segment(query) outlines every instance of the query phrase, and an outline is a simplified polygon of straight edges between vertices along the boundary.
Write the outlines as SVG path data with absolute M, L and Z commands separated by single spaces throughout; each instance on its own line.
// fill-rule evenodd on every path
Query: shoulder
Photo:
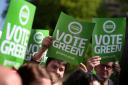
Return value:
M 108 85 L 114 85 L 112 80 L 110 78 L 108 81 Z

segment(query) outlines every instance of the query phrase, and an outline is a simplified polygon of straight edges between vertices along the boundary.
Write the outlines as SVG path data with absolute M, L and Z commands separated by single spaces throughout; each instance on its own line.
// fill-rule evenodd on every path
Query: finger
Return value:
M 96 62 L 92 62 L 92 64 L 100 63 L 100 61 L 94 61 Z
M 101 59 L 99 57 L 98 59 L 93 59 L 88 61 L 93 62 L 100 61 Z
M 86 66 L 82 63 L 80 63 L 80 67 L 84 68 L 85 70 L 86 68 Z
M 87 72 L 87 67 L 82 63 L 80 63 L 80 69 L 84 71 L 85 72 Z
M 94 67 L 100 64 L 100 62 L 95 62 L 93 63 L 92 63 Z
M 52 36 L 48 36 L 47 40 L 48 38 L 51 42 L 53 39 L 53 37 Z
M 102 57 L 99 56 L 95 56 L 93 57 L 89 58 L 91 59 L 97 59 Z
M 100 63 L 95 63 L 94 66 L 96 66 L 100 65 Z
M 89 65 L 93 67 L 94 67 L 100 64 L 100 61 L 96 61 L 94 62 L 90 62 Z
M 44 39 L 42 43 L 42 46 L 45 47 L 49 47 L 52 43 L 52 39 L 51 39 L 47 37 L 47 38 Z
M 93 58 L 93 57 L 87 60 L 90 61 L 97 61 L 101 60 L 101 57 L 97 57 Z

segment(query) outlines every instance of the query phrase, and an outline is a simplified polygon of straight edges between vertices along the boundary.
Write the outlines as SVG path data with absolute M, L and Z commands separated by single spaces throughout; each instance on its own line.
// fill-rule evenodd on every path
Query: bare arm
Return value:
M 38 62 L 40 62 L 40 60 L 44 52 L 52 45 L 52 41 L 53 41 L 52 37 L 48 36 L 49 37 L 45 37 L 42 42 L 42 45 L 38 52 L 34 54 L 32 60 Z

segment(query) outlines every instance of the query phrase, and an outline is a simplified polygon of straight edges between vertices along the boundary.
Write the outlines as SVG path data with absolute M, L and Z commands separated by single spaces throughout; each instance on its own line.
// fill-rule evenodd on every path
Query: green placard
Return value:
M 6 66 L 12 67 L 16 67 L 17 68 L 23 63 L 25 56 L 25 54 L 29 38 L 31 29 L 34 16 L 35 10 L 35 6 L 31 4 L 26 1 L 22 0 L 11 0 L 8 10 L 4 26 L 2 33 L 2 36 L 0 42 L 0 64 L 2 64 Z
M 102 57 L 102 62 L 114 61 L 120 59 L 120 58 L 122 55 L 122 53 L 124 42 L 126 23 L 126 19 L 124 18 L 94 18 L 93 21 L 94 22 L 96 23 L 95 28 L 93 32 L 92 41 L 92 52 L 94 53 L 92 53 L 94 56 L 97 55 Z
M 46 30 L 32 29 L 29 41 L 26 53 L 26 60 L 29 61 L 31 60 L 32 55 L 34 52 L 38 52 L 38 51 L 40 48 L 42 44 L 42 40 L 47 36 L 49 35 L 49 31 L 47 30 Z
M 94 26 L 95 24 L 93 23 L 81 22 L 72 17 L 67 15 L 63 13 L 62 12 L 57 23 L 55 30 L 53 34 L 53 38 L 55 39 L 53 42 L 52 46 L 48 49 L 47 56 L 48 57 L 54 57 L 54 58 L 63 60 L 76 65 L 82 62 L 84 58 L 85 54 L 85 50 L 87 49 L 88 43 L 90 40 Z

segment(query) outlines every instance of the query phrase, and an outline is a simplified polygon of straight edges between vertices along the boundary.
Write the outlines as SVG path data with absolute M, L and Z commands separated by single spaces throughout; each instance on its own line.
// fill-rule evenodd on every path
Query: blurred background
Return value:
M 91 22 L 94 17 L 126 17 L 127 19 L 128 13 L 128 0 L 27 0 L 32 3 L 37 7 L 35 16 L 33 25 L 33 29 L 48 29 L 50 30 L 50 34 L 51 36 L 54 30 L 59 16 L 61 11 L 65 12 L 65 13 L 78 19 L 79 20 Z M 86 53 L 88 57 L 91 56 L 91 40 Z
M 35 16 L 33 25 L 33 29 L 41 29 L 45 28 L 50 29 L 50 34 L 51 36 L 53 32 L 59 16 L 61 11 L 65 12 L 65 13 L 74 17 L 80 20 L 85 21 L 91 22 L 92 18 L 97 17 L 126 17 L 127 20 L 128 18 L 128 0 L 27 0 L 30 2 L 34 4 L 37 8 Z M 118 85 L 122 85 L 122 83 L 127 83 L 128 79 L 128 78 L 124 79 L 126 75 L 127 77 L 128 75 L 128 41 L 128 23 L 127 21 L 126 32 L 126 39 L 125 48 L 123 52 L 122 58 L 120 64 L 121 62 L 121 67 L 122 69 L 120 75 L 121 73 L 119 80 L 120 84 Z M 87 50 L 87 56 L 91 56 L 91 42 L 90 45 Z
M 34 20 L 33 29 L 37 28 L 41 29 L 47 27 L 52 30 L 54 30 L 56 24 L 61 11 L 65 12 L 65 13 L 74 17 L 80 20 L 89 21 L 91 21 L 93 17 L 112 17 L 127 16 L 128 14 L 128 0 L 27 0 L 30 2 L 34 4 L 37 8 L 35 18 Z
M 35 15 L 32 29 L 48 29 L 50 30 L 50 34 L 51 36 L 54 30 L 57 22 L 57 21 L 61 11 L 62 11 L 67 14 L 76 18 L 79 20 L 91 22 L 94 17 L 126 17 L 127 20 L 128 18 L 128 0 L 27 0 L 36 6 L 36 13 Z M 122 68 L 121 72 L 120 81 L 120 85 L 125 82 L 127 83 L 126 79 L 128 80 L 128 78 L 125 79 L 124 80 L 124 76 L 128 76 L 128 28 L 127 26 L 126 29 L 126 39 L 125 48 L 123 52 L 122 59 L 120 63 L 121 63 L 121 68 Z M 86 54 L 86 56 L 91 56 L 91 42 L 90 40 L 90 45 L 88 47 Z M 4 17 L 6 13 L 5 11 L 5 14 L 1 17 Z M 2 6 L 0 6 L 1 10 L 2 8 Z M 128 22 L 127 21 L 127 25 L 128 27 Z M 5 0 L 7 1 L 9 0 Z

